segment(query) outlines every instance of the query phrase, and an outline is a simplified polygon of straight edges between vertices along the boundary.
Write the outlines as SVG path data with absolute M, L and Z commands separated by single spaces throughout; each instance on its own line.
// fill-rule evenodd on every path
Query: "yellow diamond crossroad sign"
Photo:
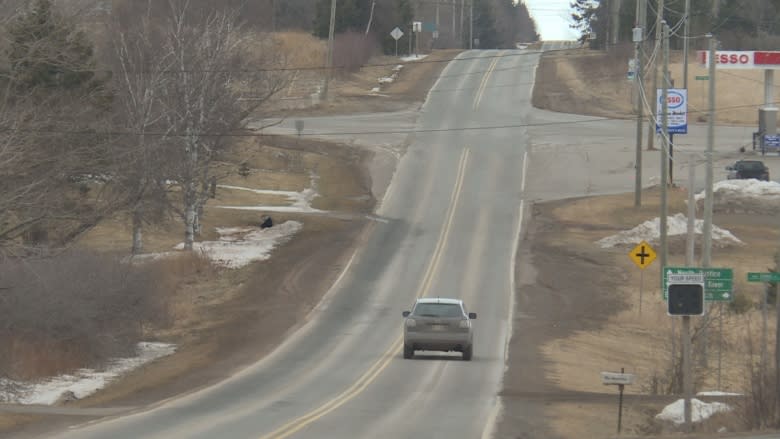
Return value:
M 656 254 L 654 250 L 646 241 L 641 241 L 629 254 L 629 256 L 634 263 L 641 269 L 643 269 L 650 265 L 656 258 Z

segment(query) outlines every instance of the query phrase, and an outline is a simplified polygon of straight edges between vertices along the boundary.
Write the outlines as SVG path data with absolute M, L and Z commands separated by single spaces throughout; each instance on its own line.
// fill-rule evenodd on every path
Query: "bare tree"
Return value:
M 45 233 L 46 225 L 55 222 L 62 224 L 61 236 L 66 239 L 91 227 L 105 214 L 97 193 L 81 177 L 96 172 L 105 157 L 99 129 L 108 99 L 100 79 L 95 76 L 90 47 L 76 27 L 53 11 L 46 0 L 37 0 L 30 9 L 23 9 L 0 23 L 2 48 L 0 83 L 0 249 L 19 244 L 19 238 L 38 226 Z
M 236 14 L 219 11 L 208 14 L 190 9 L 188 1 L 170 0 L 171 15 L 163 48 L 175 60 L 161 97 L 166 117 L 170 150 L 168 157 L 168 174 L 178 187 L 181 201 L 177 209 L 185 224 L 185 249 L 190 249 L 199 230 L 200 212 L 210 196 L 209 188 L 216 177 L 213 162 L 225 148 L 228 140 L 243 127 L 245 118 L 284 86 L 286 75 L 279 69 L 285 60 L 264 35 L 255 35 L 259 40 L 248 41 L 236 25 Z
M 115 59 L 114 80 L 117 122 L 126 135 L 121 136 L 112 142 L 112 172 L 116 189 L 121 194 L 122 204 L 130 213 L 133 229 L 132 254 L 140 253 L 142 249 L 142 228 L 144 223 L 160 219 L 165 210 L 167 195 L 166 179 L 163 169 L 165 137 L 160 135 L 165 129 L 164 109 L 160 101 L 162 91 L 171 77 L 170 73 L 174 60 L 170 52 L 160 50 L 161 33 L 151 20 L 151 1 L 145 13 L 130 23 L 123 22 L 120 17 L 114 17 L 113 27 Z

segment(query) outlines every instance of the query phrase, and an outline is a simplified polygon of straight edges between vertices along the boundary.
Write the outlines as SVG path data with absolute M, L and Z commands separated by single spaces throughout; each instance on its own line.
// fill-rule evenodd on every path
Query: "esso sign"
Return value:
M 716 55 L 716 63 L 719 64 L 744 65 L 748 65 L 753 66 L 753 61 L 752 52 L 733 52 L 729 53 L 719 52 Z
M 685 104 L 685 99 L 681 93 L 670 89 L 667 93 L 667 104 L 669 109 L 672 110 L 676 109 Z M 663 102 L 663 97 L 659 95 L 659 104 Z
M 754 61 L 755 57 L 755 51 L 717 51 L 715 57 L 716 67 L 719 69 L 750 69 L 757 68 Z M 700 63 L 709 66 L 709 51 L 699 51 L 697 55 Z

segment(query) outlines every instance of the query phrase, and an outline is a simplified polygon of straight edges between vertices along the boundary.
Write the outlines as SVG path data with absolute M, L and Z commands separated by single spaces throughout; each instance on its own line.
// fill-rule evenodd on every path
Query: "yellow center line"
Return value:
M 287 438 L 346 403 L 364 391 L 381 373 L 397 355 L 403 344 L 403 334 L 400 334 L 394 341 L 391 346 L 382 356 L 379 361 L 375 363 L 345 391 L 324 404 L 308 413 L 285 424 L 273 431 L 261 437 L 261 439 L 268 439 L 272 438 L 279 439 Z M 452 193 L 445 224 L 440 233 L 435 250 L 416 298 L 422 297 L 427 294 L 439 264 L 451 227 L 462 187 L 470 150 L 466 147 L 461 154 L 456 182 Z
M 477 110 L 483 96 L 489 80 L 492 74 L 496 67 L 499 60 L 503 53 L 494 58 L 486 72 L 483 77 L 473 104 L 473 110 Z

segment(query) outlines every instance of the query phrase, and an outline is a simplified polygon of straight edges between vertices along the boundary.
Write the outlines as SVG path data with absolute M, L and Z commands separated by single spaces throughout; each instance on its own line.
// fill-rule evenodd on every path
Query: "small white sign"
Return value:
M 692 273 L 688 274 L 680 273 L 667 273 L 667 284 L 704 284 L 704 273 Z
M 418 33 L 422 32 L 422 22 L 418 21 L 414 21 L 416 22 L 413 22 L 413 32 Z
M 396 41 L 400 39 L 404 34 L 402 30 L 400 28 L 396 27 L 391 31 L 391 33 L 390 34 L 392 38 L 394 38 Z
M 622 373 L 608 372 L 601 372 L 602 383 L 605 385 L 632 385 L 636 377 L 632 374 Z

